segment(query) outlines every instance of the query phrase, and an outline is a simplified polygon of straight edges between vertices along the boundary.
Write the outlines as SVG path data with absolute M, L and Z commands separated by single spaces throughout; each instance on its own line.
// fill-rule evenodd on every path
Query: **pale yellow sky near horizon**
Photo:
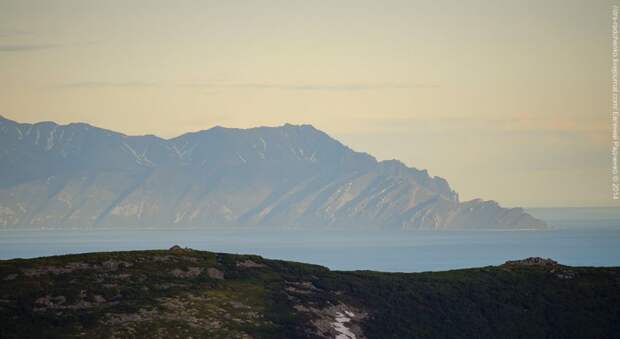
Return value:
M 311 124 L 358 151 L 368 152 L 380 159 L 394 158 L 447 179 L 463 199 L 480 198 L 496 200 L 506 206 L 619 206 L 611 199 L 610 110 L 611 1 L 479 1 L 361 1 L 170 1 L 0 0 L 0 115 L 23 122 L 50 120 L 65 123 L 80 121 L 129 134 L 152 134 L 169 137 L 214 126 L 245 127 L 290 123 Z

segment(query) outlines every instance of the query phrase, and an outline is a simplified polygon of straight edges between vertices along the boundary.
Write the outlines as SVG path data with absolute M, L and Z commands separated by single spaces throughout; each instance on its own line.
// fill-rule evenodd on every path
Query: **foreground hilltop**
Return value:
M 535 258 L 508 262 L 501 266 L 449 271 L 405 274 L 363 271 L 339 272 L 313 265 L 265 259 L 257 256 L 214 253 L 174 247 L 168 250 L 80 254 L 24 260 L 0 261 L 0 338 L 277 338 L 584 338 L 615 338 L 620 332 L 620 268 L 583 268 L 563 266 L 551 260 Z
M 491 201 L 474 200 L 461 202 L 446 180 L 430 176 L 426 171 L 408 167 L 398 160 L 379 161 L 367 154 L 354 151 L 310 125 L 291 125 L 238 129 L 217 127 L 168 139 L 151 136 L 130 136 L 80 123 L 61 125 L 50 122 L 23 124 L 0 117 L 0 227 L 10 228 L 43 227 L 149 227 L 155 226 L 224 227 L 363 227 L 409 229 L 528 228 L 544 228 L 545 224 L 518 208 L 506 209 Z

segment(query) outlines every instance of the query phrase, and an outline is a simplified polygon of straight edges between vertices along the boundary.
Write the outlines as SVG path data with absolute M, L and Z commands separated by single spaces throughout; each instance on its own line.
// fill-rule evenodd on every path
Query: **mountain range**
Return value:
M 529 215 L 521 208 L 503 208 L 493 201 L 474 200 L 462 202 L 444 178 L 430 176 L 427 171 L 409 167 L 397 160 L 379 161 L 368 154 L 354 151 L 311 125 L 290 125 L 244 129 L 216 127 L 167 139 L 151 135 L 130 136 L 82 123 L 60 125 L 52 122 L 20 123 L 0 117 L 0 227 L 13 228 L 175 227 L 282 227 L 307 228 L 456 229 L 490 228 L 494 229 L 545 228 L 545 223 Z

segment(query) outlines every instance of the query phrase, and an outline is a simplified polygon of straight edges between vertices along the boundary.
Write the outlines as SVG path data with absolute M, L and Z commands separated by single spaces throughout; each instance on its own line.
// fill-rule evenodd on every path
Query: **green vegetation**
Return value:
M 23 260 L 0 261 L 0 338 L 332 338 L 346 330 L 360 338 L 610 338 L 620 337 L 620 268 L 578 268 L 546 263 L 533 264 L 514 262 L 502 266 L 440 272 L 415 273 L 339 272 L 314 265 L 265 259 L 255 256 L 223 254 L 176 248 L 169 250 L 81 254 Z

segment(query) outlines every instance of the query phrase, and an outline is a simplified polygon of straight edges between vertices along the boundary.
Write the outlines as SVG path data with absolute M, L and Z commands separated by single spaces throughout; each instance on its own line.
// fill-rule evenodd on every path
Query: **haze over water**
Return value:
M 550 257 L 564 264 L 574 266 L 620 266 L 620 211 L 616 208 L 548 208 L 528 210 L 534 215 L 546 221 L 554 229 L 546 231 L 429 231 L 418 232 L 404 231 L 387 232 L 356 230 L 300 230 L 152 229 L 11 231 L 0 231 L 0 259 L 8 259 L 90 252 L 166 248 L 176 244 L 202 250 L 221 252 L 256 254 L 275 259 L 292 260 L 317 264 L 338 270 L 373 270 L 399 272 L 411 272 L 443 270 L 501 264 L 505 261 L 533 256 Z

